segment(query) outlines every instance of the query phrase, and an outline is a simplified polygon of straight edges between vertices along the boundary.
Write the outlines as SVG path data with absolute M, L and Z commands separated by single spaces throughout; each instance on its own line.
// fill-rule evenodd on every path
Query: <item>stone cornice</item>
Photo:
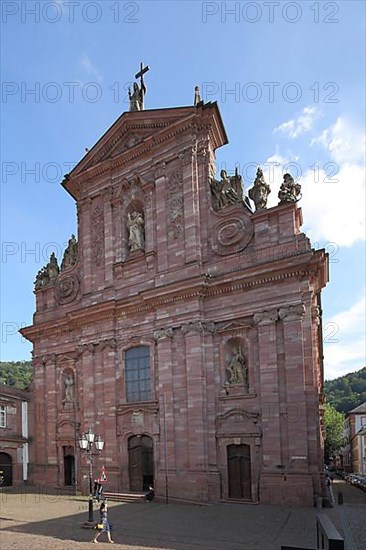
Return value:
M 78 309 L 73 311 L 56 321 L 40 323 L 21 330 L 21 334 L 32 341 L 44 336 L 46 330 L 51 333 L 76 329 L 79 327 L 91 324 L 99 324 L 106 320 L 126 319 L 131 315 L 137 315 L 171 303 L 195 299 L 204 300 L 214 296 L 229 294 L 241 292 L 293 278 L 300 280 L 307 277 L 316 277 L 319 269 L 318 260 L 314 258 L 313 253 L 306 253 L 303 257 L 297 256 L 291 259 L 292 266 L 285 265 L 281 262 L 275 262 L 271 271 L 262 266 L 260 271 L 257 266 L 238 273 L 237 272 L 215 277 L 205 275 L 149 289 L 136 296 L 119 300 L 112 300 L 84 308 L 81 301 Z

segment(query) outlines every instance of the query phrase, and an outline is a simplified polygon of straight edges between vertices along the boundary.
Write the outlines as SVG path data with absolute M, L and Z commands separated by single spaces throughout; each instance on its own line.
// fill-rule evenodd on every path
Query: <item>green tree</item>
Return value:
M 0 383 L 10 386 L 16 387 L 22 389 L 27 388 L 31 382 L 33 374 L 33 369 L 31 361 L 10 361 L 8 362 L 0 362 Z
M 335 452 L 336 452 L 345 444 L 344 431 L 344 415 L 336 410 L 330 403 L 325 403 L 324 410 L 324 419 L 326 435 L 325 446 L 325 461 L 328 462 Z

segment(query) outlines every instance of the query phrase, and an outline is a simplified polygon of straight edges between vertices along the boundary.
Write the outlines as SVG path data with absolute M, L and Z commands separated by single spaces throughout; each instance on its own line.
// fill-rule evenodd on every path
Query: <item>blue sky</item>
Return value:
M 332 2 L 164 2 L 58 1 L 25 2 L 5 1 L 1 3 L 2 36 L 1 61 L 2 66 L 1 127 L 2 206 L 1 309 L 2 327 L 1 360 L 29 359 L 31 346 L 16 333 L 20 327 L 31 324 L 35 305 L 33 287 L 35 275 L 54 249 L 60 261 L 71 233 L 76 232 L 75 203 L 59 184 L 62 178 L 127 107 L 126 92 L 141 61 L 148 65 L 146 108 L 189 105 L 193 103 L 194 85 L 200 85 L 203 100 L 218 102 L 230 143 L 217 152 L 218 170 L 225 166 L 230 173 L 237 165 L 243 176 L 246 194 L 254 178 L 256 164 L 261 165 L 271 186 L 270 206 L 275 204 L 283 173 L 288 170 L 302 185 L 303 230 L 310 236 L 315 247 L 325 247 L 330 254 L 330 282 L 323 294 L 326 378 L 333 378 L 363 367 L 365 363 L 365 202 L 364 157 L 365 7 L 362 1 Z

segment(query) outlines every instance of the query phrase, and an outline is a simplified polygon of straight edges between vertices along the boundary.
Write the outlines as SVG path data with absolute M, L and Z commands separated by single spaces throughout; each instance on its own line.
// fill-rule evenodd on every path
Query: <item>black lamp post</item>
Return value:
M 89 466 L 89 491 L 88 514 L 88 520 L 87 524 L 94 525 L 93 510 L 93 455 L 99 455 L 102 450 L 104 446 L 104 442 L 100 436 L 96 436 L 90 428 L 89 428 L 88 432 L 84 433 L 79 439 L 79 443 L 81 451 L 86 454 L 87 459 Z M 97 452 L 93 452 L 93 446 L 94 446 Z

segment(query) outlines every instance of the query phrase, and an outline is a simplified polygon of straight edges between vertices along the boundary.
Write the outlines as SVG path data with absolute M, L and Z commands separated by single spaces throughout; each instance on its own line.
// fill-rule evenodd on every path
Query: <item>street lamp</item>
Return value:
M 94 526 L 93 509 L 93 456 L 99 455 L 102 450 L 104 446 L 104 442 L 100 436 L 96 436 L 93 432 L 91 428 L 87 432 L 81 435 L 79 439 L 79 445 L 82 452 L 86 454 L 87 459 L 89 466 L 89 491 L 88 514 L 88 520 L 87 525 Z M 94 446 L 97 452 L 93 452 L 93 446 Z

